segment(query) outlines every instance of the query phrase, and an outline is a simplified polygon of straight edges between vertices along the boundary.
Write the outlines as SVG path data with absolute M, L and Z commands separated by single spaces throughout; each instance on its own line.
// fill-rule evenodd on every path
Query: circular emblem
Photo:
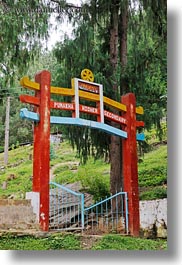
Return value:
M 91 70 L 87 69 L 83 69 L 81 73 L 81 78 L 84 80 L 92 82 L 94 81 L 94 76 Z

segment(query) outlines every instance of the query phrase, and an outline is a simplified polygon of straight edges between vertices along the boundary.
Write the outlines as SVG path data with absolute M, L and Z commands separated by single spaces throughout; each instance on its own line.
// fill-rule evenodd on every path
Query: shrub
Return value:
M 109 179 L 105 176 L 97 174 L 98 175 L 90 176 L 91 175 L 83 177 L 81 181 L 82 185 L 87 191 L 89 193 L 93 195 L 94 202 L 95 201 L 100 201 L 100 200 L 109 196 L 110 196 L 109 189 Z

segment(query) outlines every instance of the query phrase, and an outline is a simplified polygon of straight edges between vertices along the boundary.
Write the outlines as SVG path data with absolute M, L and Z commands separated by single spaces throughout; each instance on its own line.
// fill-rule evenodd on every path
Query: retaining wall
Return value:
M 0 229 L 18 229 L 22 230 L 27 229 L 38 228 L 38 225 L 36 220 L 36 216 L 33 212 L 33 211 L 30 200 L 22 200 L 6 199 L 2 199 L 4 200 L 0 200 Z
M 161 200 L 141 201 L 140 202 L 140 223 L 141 235 L 145 237 L 152 238 L 157 238 L 155 237 L 162 238 L 167 238 L 167 199 L 161 199 Z
M 22 230 L 34 228 L 39 229 L 38 221 L 35 208 L 32 207 L 30 199 L 24 200 L 2 199 L 4 200 L 0 200 L 0 229 L 18 229 Z M 167 238 L 167 199 L 161 199 L 163 200 L 140 201 L 140 230 L 141 236 L 152 238 L 157 238 L 155 237 L 163 238 Z M 35 205 L 36 206 L 37 202 L 36 201 Z

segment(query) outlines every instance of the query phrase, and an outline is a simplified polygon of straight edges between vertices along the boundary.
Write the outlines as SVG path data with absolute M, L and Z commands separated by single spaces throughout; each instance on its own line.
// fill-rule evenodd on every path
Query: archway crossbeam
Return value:
M 98 129 L 103 131 L 109 134 L 112 134 L 123 138 L 127 138 L 127 132 L 124 131 L 113 127 L 109 125 L 102 123 L 101 123 L 94 121 L 79 118 L 63 117 L 51 116 L 50 119 L 50 123 L 53 124 L 71 125 L 84 126 L 89 127 L 94 129 Z M 28 110 L 27 108 L 23 108 L 20 112 L 20 117 L 23 119 L 27 119 L 35 122 L 39 122 L 40 118 L 39 119 L 39 114 L 36 113 Z M 137 141 L 143 141 L 144 139 L 144 134 L 142 133 L 137 133 L 136 137 Z

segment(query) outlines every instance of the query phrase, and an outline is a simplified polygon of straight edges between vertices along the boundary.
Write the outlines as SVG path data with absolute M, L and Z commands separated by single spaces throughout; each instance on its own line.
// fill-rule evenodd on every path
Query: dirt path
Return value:
M 70 162 L 65 162 L 59 163 L 50 168 L 50 181 L 53 181 L 55 174 L 54 176 L 54 172 L 58 167 L 66 165 L 71 165 L 69 166 L 73 165 L 77 167 L 78 167 L 79 163 L 79 162 L 72 161 L 74 162 L 68 161 Z

